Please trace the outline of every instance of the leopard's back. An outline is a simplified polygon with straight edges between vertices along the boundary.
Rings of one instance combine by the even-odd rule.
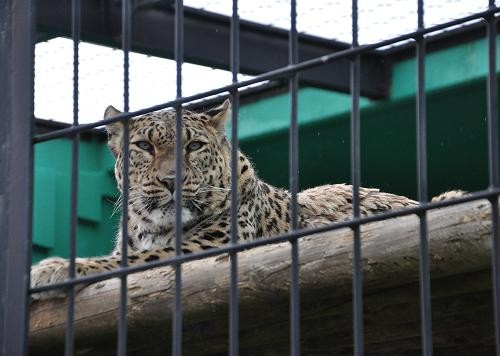
[[[353,189],[351,185],[341,184],[334,184],[332,185],[323,185],[305,190],[298,194],[298,198],[301,227],[312,227],[319,226],[345,220],[352,219],[353,215],[352,195]],[[361,187],[359,190],[360,216],[366,216],[390,210],[399,209],[419,204],[415,201],[403,196],[382,192],[378,189]]]

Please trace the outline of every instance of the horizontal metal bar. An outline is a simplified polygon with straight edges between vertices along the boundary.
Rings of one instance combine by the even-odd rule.
[[[293,65],[274,70],[244,81],[227,85],[201,93],[169,101],[165,103],[156,105],[129,113],[123,113],[112,118],[78,126],[74,126],[45,134],[36,136],[33,140],[34,144],[84,131],[100,126],[105,125],[136,116],[167,108],[172,108],[178,105],[201,99],[210,96],[232,91],[236,89],[242,88],[265,81],[286,77],[296,72],[316,67],[324,64],[354,56],[377,48],[382,47],[405,40],[411,39],[469,21],[485,17],[500,12],[500,8],[496,7],[491,9],[434,26],[412,32],[369,45],[365,45],[326,55]]]
[[[217,68],[230,69],[230,59],[228,55],[230,48],[230,17],[197,9],[186,7],[184,24],[185,44],[185,60]],[[287,30],[242,20],[239,39],[241,51],[240,68],[243,73],[259,74],[288,65],[288,34]],[[137,9],[133,15],[132,26],[134,30],[132,37],[132,50],[174,59],[175,36],[165,34],[174,34],[175,14],[172,7],[157,6]],[[119,47],[120,33],[120,2],[111,2],[85,1],[83,5],[82,30],[83,38],[97,43]],[[366,53],[363,57],[361,94],[373,98],[383,98],[388,96],[390,87],[390,62],[385,61],[382,55],[375,53]],[[328,66],[318,67],[301,75],[301,83],[345,92],[349,92],[348,59]],[[37,23],[39,32],[48,32],[56,35],[67,35],[66,0],[37,0]],[[299,56],[303,61],[333,52],[345,50],[350,46],[336,41],[299,33]],[[198,40],[203,35],[203,41]]]
[[[81,283],[89,284],[104,280],[134,273],[140,272],[154,268],[178,264],[201,259],[212,257],[231,252],[239,252],[250,249],[255,247],[289,241],[293,241],[305,236],[336,230],[343,228],[349,228],[373,222],[385,220],[393,218],[415,214],[420,214],[426,211],[483,199],[497,199],[500,195],[500,188],[490,188],[492,189],[477,191],[458,198],[421,204],[413,207],[389,211],[375,215],[362,217],[314,228],[298,230],[273,237],[265,238],[242,242],[237,244],[229,244],[216,248],[202,251],[196,253],[177,256],[164,260],[150,262],[146,264],[136,265],[131,266],[114,271],[105,272],[94,275],[85,276],[74,280],[69,280],[55,284],[37,287],[30,289],[30,293],[36,293],[60,288],[64,288]]]

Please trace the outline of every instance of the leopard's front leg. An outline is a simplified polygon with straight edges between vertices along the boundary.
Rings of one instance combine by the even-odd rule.
[[[69,260],[61,258],[56,257],[43,260],[39,263],[31,267],[31,288],[63,282],[68,279],[69,273]],[[77,258],[75,261],[75,277],[79,277],[119,269],[121,262],[121,256],[117,254],[103,257],[89,258]],[[137,252],[133,252],[127,255],[127,260],[128,264],[134,264],[159,260],[173,256],[174,248],[168,247],[163,249],[147,250]],[[32,294],[32,300],[37,300],[58,297],[66,297],[65,291],[61,289],[53,289],[55,290]],[[81,284],[76,286],[77,290],[81,289],[86,286]]]
[[[69,275],[69,260],[55,257],[43,260],[38,264],[31,267],[31,288],[53,284],[67,280]],[[119,269],[121,262],[121,257],[118,253],[110,256],[90,258],[77,258],[75,261],[75,277],[79,277]],[[160,249],[137,251],[132,252],[127,255],[127,262],[129,265],[155,261],[168,258],[174,256],[175,248],[169,246]],[[187,241],[182,242],[182,249],[183,253],[189,253],[199,251],[208,248],[217,247],[218,245],[201,237],[201,240]],[[61,289],[56,289],[50,291],[32,294],[32,300],[37,300],[58,297],[66,297],[65,291]],[[86,286],[81,284],[76,287],[79,290]]]
[[[46,259],[35,265],[31,269],[30,283],[32,288],[62,282],[69,278],[69,260],[57,257]],[[77,258],[75,261],[75,277],[79,277],[115,269],[120,266],[121,256],[107,256],[98,258]],[[61,289],[55,289],[46,292],[36,293],[32,295],[32,300],[36,300],[57,297],[66,297],[65,291]],[[76,285],[77,290],[82,289],[85,285]]]

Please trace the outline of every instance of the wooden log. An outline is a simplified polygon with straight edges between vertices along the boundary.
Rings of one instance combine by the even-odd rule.
[[[429,254],[432,280],[432,301],[434,348],[440,354],[462,354],[469,349],[475,354],[489,354],[494,349],[490,268],[491,262],[491,209],[488,201],[478,201],[428,212],[430,250]],[[396,354],[420,354],[419,267],[419,225],[417,216],[407,216],[362,226],[365,343],[367,354],[379,355]],[[300,239],[301,340],[302,353],[306,355],[352,354],[352,233],[349,228],[310,236]],[[289,242],[256,248],[239,254],[240,351],[242,355],[280,355],[289,353],[289,313],[290,249]],[[228,346],[229,258],[225,255],[184,264],[182,268],[183,352],[187,355],[227,355]],[[171,347],[171,334],[173,275],[171,267],[164,267],[128,276],[128,355],[169,354]],[[75,309],[75,355],[115,355],[119,298],[119,280],[114,279],[92,285],[77,294]],[[63,348],[67,302],[61,299],[37,302],[32,305],[30,323],[30,355],[60,354]]]

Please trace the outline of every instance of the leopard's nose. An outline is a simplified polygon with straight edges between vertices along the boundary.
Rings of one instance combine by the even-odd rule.
[[[168,176],[164,177],[158,177],[159,182],[163,184],[169,191],[172,195],[173,195],[175,187],[175,178],[173,177]]]

